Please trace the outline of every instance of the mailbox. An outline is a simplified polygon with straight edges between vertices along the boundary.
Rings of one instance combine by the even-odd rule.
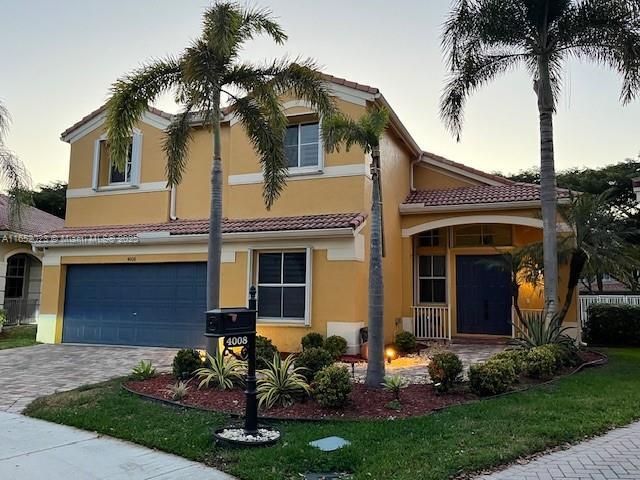
[[[255,334],[256,330],[256,310],[244,308],[220,308],[206,312],[206,327],[205,336],[212,337],[219,337],[235,335]]]

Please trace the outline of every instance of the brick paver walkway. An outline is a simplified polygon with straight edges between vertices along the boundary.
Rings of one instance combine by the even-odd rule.
[[[477,480],[551,480],[562,479],[585,480],[640,479],[640,421],[625,427],[614,430],[603,436],[577,445],[563,451],[554,452],[522,465],[515,465],[500,472],[481,476]]]
[[[151,360],[157,368],[166,368],[170,366],[176,350],[164,348],[85,346],[57,344],[8,349],[0,351],[0,411],[14,412],[19,413],[32,401],[37,397],[75,388],[85,384],[97,383],[114,377],[128,374],[134,366],[142,360]]]

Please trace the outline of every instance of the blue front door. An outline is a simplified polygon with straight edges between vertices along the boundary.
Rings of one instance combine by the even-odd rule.
[[[510,276],[509,272],[491,265],[490,257],[478,255],[457,255],[456,260],[456,297],[457,333],[478,334],[511,335],[512,331],[511,320],[511,307]]]
[[[155,264],[68,265],[67,269],[62,342],[177,347],[201,347],[205,345],[204,338],[206,299],[206,263],[167,263]]]

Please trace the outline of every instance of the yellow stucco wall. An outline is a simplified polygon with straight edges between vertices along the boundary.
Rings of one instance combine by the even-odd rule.
[[[450,173],[446,173],[442,170],[432,166],[416,165],[414,168],[414,187],[419,190],[421,190],[466,187],[479,184],[479,182]]]

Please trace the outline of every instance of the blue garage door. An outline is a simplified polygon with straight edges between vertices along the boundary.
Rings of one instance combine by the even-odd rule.
[[[76,343],[181,347],[204,347],[204,333],[206,302],[206,263],[170,263],[157,264],[69,265],[67,269],[63,330],[63,342]]]

